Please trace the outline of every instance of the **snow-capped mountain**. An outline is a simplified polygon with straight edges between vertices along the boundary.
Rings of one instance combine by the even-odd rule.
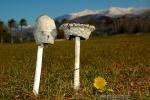
[[[70,20],[74,19],[78,17],[86,16],[87,15],[91,15],[100,14],[100,11],[98,10],[94,11],[90,10],[83,10],[83,11],[72,13],[61,16],[57,17],[56,20],[61,21],[64,19]]]
[[[134,8],[122,8],[116,7],[112,7],[110,8],[105,11],[104,10],[104,15],[109,16],[115,16],[129,14],[133,14],[134,12]]]
[[[94,10],[96,11],[92,10],[85,10],[73,13],[68,14],[61,16],[60,16],[55,19],[59,21],[59,22],[63,20],[64,19],[71,20],[76,18],[85,16],[90,15],[96,15],[105,16],[114,17],[119,16],[126,15],[130,14],[128,15],[138,15],[142,13],[147,10],[149,9],[147,8],[125,8],[113,7],[109,7],[111,8],[100,10]]]
[[[94,11],[90,10],[83,10],[83,11],[75,13],[71,13],[72,17],[79,17],[89,15],[100,14],[100,11],[98,10]]]

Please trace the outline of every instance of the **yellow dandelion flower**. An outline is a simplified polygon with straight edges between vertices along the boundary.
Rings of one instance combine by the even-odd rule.
[[[105,79],[101,77],[98,77],[94,79],[94,87],[96,87],[98,89],[103,89],[107,83]]]

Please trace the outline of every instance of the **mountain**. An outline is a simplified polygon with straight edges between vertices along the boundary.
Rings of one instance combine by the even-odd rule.
[[[102,16],[117,17],[125,15],[133,15],[133,16],[142,14],[143,13],[150,10],[150,9],[146,8],[125,8],[113,7],[109,7],[111,8],[100,10],[94,10],[96,11],[92,10],[85,10],[78,12],[72,13],[57,17],[56,20],[60,22],[64,19],[68,20],[72,20],[77,18],[80,17],[93,15]]]
[[[95,31],[91,33],[94,35],[113,34],[120,34],[124,33],[133,34],[140,32],[141,33],[149,33],[150,31],[150,8],[123,8],[115,7],[111,7],[107,9],[92,11],[94,10],[84,10],[79,12],[67,14],[62,16],[57,17],[55,20],[57,20],[56,23],[58,27],[62,24],[67,22],[68,23],[78,23],[94,25],[96,29],[95,30]]]
[[[105,11],[104,10],[104,15],[109,16],[118,16],[128,14],[133,14],[134,12],[134,8],[122,8],[116,7],[112,7],[110,8]]]
[[[70,20],[75,19],[75,18],[84,16],[89,15],[100,14],[100,11],[98,10],[94,11],[90,10],[85,10],[78,12],[64,15],[62,16],[57,17],[56,20],[60,21],[59,22],[63,20],[64,19]]]

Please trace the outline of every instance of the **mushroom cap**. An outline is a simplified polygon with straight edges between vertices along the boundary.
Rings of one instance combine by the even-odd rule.
[[[78,36],[82,38],[83,39],[87,40],[89,37],[91,33],[91,32],[95,30],[95,27],[88,24],[84,24],[72,23],[66,23],[62,25],[58,28],[64,30],[65,34],[65,37],[68,39]]]
[[[46,15],[41,15],[43,16],[39,16],[36,21],[34,27],[34,36],[37,44],[42,44],[46,43],[47,45],[47,43],[54,44],[54,41],[57,34],[56,27],[54,20],[50,17]]]

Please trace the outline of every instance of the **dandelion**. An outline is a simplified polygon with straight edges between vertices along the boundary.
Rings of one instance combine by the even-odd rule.
[[[96,89],[103,89],[107,83],[105,79],[101,77],[98,77],[94,79],[94,87],[96,87]]]

